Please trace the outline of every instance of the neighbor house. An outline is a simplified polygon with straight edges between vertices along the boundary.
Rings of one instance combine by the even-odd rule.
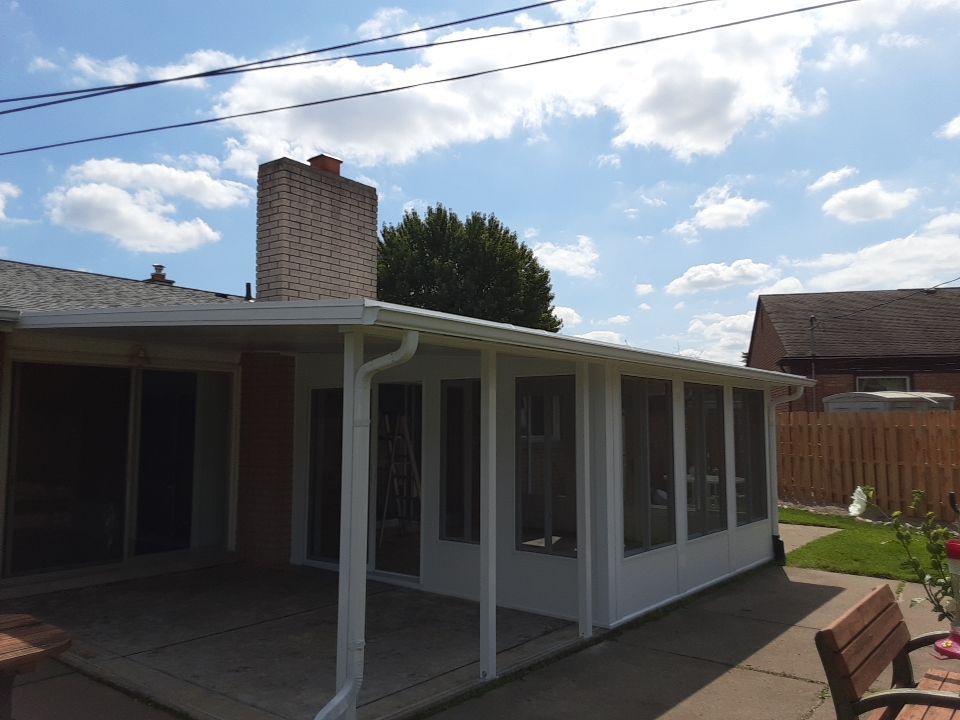
[[[576,620],[584,637],[773,559],[778,545],[773,415],[775,390],[794,398],[812,381],[778,372],[714,363],[376,301],[377,203],[375,189],[339,176],[339,163],[322,156],[307,165],[285,158],[261,166],[258,193],[256,300],[177,287],[159,268],[144,282],[0,260],[2,369],[0,471],[4,502],[2,585],[81,573],[113,564],[134,569],[171,554],[208,561],[227,554],[262,563],[290,563],[340,570],[338,705],[352,706],[362,672],[366,577],[479,601],[482,676],[496,677],[495,607],[509,607]]]
[[[781,407],[788,410],[823,411],[823,398],[839,393],[881,391],[936,392],[960,398],[960,288],[917,289],[761,295],[758,299],[746,363],[749,367],[786,372],[816,379],[816,385],[801,398]]]

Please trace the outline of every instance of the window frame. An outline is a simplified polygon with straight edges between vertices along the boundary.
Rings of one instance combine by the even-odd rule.
[[[729,531],[728,510],[729,499],[727,490],[726,443],[727,432],[725,415],[726,405],[724,386],[697,382],[684,382],[684,429],[687,496],[686,500],[687,528],[686,537],[688,541],[723,532]],[[716,415],[719,420],[719,461],[714,467],[719,471],[716,483],[718,502],[717,516],[720,520],[719,526],[711,529],[709,521],[708,503],[707,440],[708,426],[705,409],[704,391],[716,392],[719,402]],[[691,532],[690,516],[695,512],[700,514],[702,529],[695,534]],[[693,478],[690,473],[691,429],[697,442],[694,452]],[[696,413],[690,413],[688,391],[695,393]],[[701,508],[695,503],[691,507],[691,499],[704,498]],[[693,498],[690,492],[692,486]]]
[[[519,376],[514,379],[515,401],[514,415],[515,425],[514,481],[515,501],[515,550],[558,557],[576,558],[578,541],[576,521],[579,501],[576,484],[576,377],[573,373],[537,376]],[[521,414],[523,397],[522,385],[540,383],[539,393],[530,393],[531,398],[537,394],[544,400],[543,415],[544,428],[541,434],[530,434],[525,441],[530,443],[539,442],[544,443],[545,459],[543,467],[545,473],[542,479],[543,493],[543,548],[523,540],[524,516],[521,463],[522,444],[524,440]],[[564,399],[570,408],[573,424],[573,434],[565,450],[571,453],[570,462],[566,465],[575,473],[569,488],[574,508],[573,549],[557,551],[553,547],[553,520],[557,513],[554,504],[556,498],[552,466],[554,446],[564,447],[561,427],[564,423],[563,411]],[[546,427],[548,413],[547,398],[559,399],[559,402],[551,402],[549,433]],[[550,385],[557,386],[564,385],[560,394],[551,395],[547,390]]]
[[[621,496],[622,512],[621,539],[624,557],[630,557],[677,544],[676,520],[676,486],[674,460],[674,449],[676,445],[676,427],[673,404],[674,381],[668,378],[655,378],[622,374],[620,378],[621,450]],[[649,403],[650,383],[661,383],[665,385],[667,433],[669,437],[669,443],[667,516],[669,520],[670,539],[656,544],[652,543],[651,498],[652,479],[650,470],[651,462],[651,441]],[[638,382],[642,399],[642,417],[636,420],[640,427],[638,453],[642,467],[634,489],[640,505],[639,512],[643,528],[640,546],[628,547],[626,530],[628,505],[626,497],[628,481],[626,464],[629,439],[626,430],[627,420],[626,383]]]
[[[860,375],[856,376],[856,392],[883,392],[887,391],[906,392],[910,392],[912,383],[910,375]],[[876,380],[903,380],[905,388],[893,390],[889,389],[877,391],[866,390],[862,389],[862,383]]]
[[[463,390],[465,399],[469,396],[474,396],[475,407],[473,428],[479,444],[481,429],[481,384],[479,378],[457,378],[441,380],[440,403],[441,434],[440,447],[440,493],[438,538],[443,541],[480,545],[479,509],[481,500],[480,495],[480,472],[481,450],[477,446],[472,465],[474,476],[469,499],[475,504],[469,505],[466,490],[467,478],[461,479],[464,483],[463,536],[457,537],[447,533],[448,463],[447,451],[450,425],[447,419],[447,406],[448,388],[457,386]],[[473,526],[471,521],[473,513],[468,517],[467,508],[476,508],[478,521],[476,527],[476,538],[467,537],[472,534]],[[470,402],[467,401],[464,408],[465,418]],[[465,433],[463,440],[466,448],[467,437]]]
[[[770,514],[769,503],[770,492],[769,483],[769,463],[766,426],[767,405],[764,390],[734,387],[732,391],[734,466],[734,490],[736,525],[739,527],[768,519]],[[742,521],[738,505],[739,496],[736,484],[741,469],[738,464],[741,454],[738,449],[738,437],[739,419],[743,417],[742,412],[747,412],[746,416],[748,447],[745,452],[750,477],[744,476],[744,500],[747,510]],[[749,432],[753,421],[753,410],[745,400],[738,416],[738,394],[742,396],[751,395],[755,401],[759,398],[759,434],[756,438]],[[762,504],[753,497],[753,491],[758,487],[762,487]],[[753,507],[762,507],[762,514],[753,515]],[[760,478],[753,475],[758,469]]]

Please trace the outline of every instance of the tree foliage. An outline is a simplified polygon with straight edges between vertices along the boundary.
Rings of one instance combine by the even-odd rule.
[[[400,224],[383,226],[378,255],[378,298],[384,301],[556,332],[563,323],[553,315],[553,295],[549,272],[538,263],[531,250],[519,241],[515,232],[506,227],[492,214],[473,213],[464,221],[440,204],[428,208],[423,218],[415,211],[406,212]]]

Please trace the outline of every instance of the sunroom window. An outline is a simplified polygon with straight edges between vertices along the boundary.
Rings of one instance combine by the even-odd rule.
[[[517,549],[526,551],[575,556],[577,547],[576,502],[575,377],[567,376],[518,378],[516,382],[517,418],[516,475],[517,499]]]
[[[694,538],[726,529],[726,488],[723,405],[723,388],[718,386],[688,383],[685,387],[685,414],[687,477],[688,537]]]
[[[736,481],[736,502],[737,524],[742,525],[767,518],[767,478],[764,415],[764,402],[763,391],[735,388],[733,392],[734,414],[734,434]]]

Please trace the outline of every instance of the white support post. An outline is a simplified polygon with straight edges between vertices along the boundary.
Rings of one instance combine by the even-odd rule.
[[[351,569],[351,522],[353,503],[353,440],[355,379],[356,374],[363,362],[364,348],[364,339],[361,333],[352,332],[344,334],[342,420],[342,453],[340,549],[338,601],[337,665],[336,686],[339,692],[347,682],[349,662],[348,639],[349,616],[351,608],[349,591]]]
[[[497,358],[494,350],[481,350],[481,363],[480,437],[481,441],[480,474],[480,679],[488,681],[497,677],[496,650],[497,646],[496,609],[497,602],[496,543],[496,472],[497,450]]]
[[[590,426],[589,367],[586,362],[578,362],[576,368],[576,432],[577,534],[578,594],[579,634],[581,638],[591,638],[593,633],[593,599],[592,546],[590,480]]]

